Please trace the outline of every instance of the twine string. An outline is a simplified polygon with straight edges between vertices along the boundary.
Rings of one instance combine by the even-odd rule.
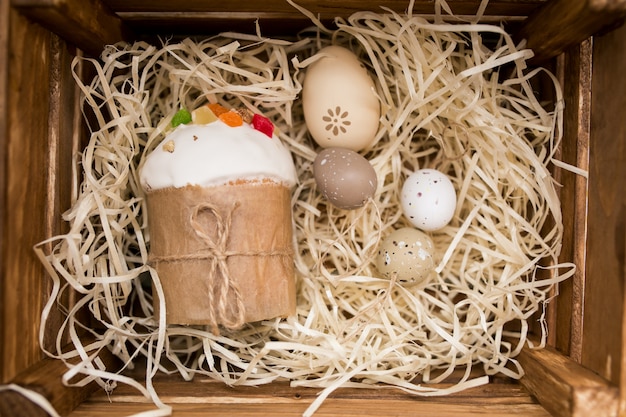
[[[150,261],[154,266],[160,262],[180,262],[190,260],[209,260],[208,273],[208,304],[210,305],[208,321],[214,334],[219,334],[218,325],[220,324],[229,329],[237,329],[245,323],[245,305],[240,291],[236,281],[231,278],[227,262],[230,257],[239,256],[256,256],[260,257],[275,256],[286,258],[293,256],[293,250],[289,248],[265,251],[232,251],[227,249],[233,214],[239,205],[237,202],[223,217],[217,206],[209,203],[203,202],[193,208],[190,216],[189,223],[197,237],[203,242],[203,248],[197,251],[186,254],[151,256]],[[205,213],[212,215],[215,220],[215,232],[213,237],[207,233],[198,218]]]
[[[232,209],[227,211],[225,218],[221,215],[217,206],[204,202],[193,207],[190,217],[189,222],[195,234],[202,242],[204,246],[201,250],[192,253],[179,255],[151,256],[150,262],[155,265],[161,262],[180,262],[190,260],[209,260],[208,270],[207,295],[209,307],[208,320],[213,333],[219,335],[219,324],[230,329],[240,328],[245,322],[245,306],[237,283],[231,278],[227,262],[229,257],[239,255],[250,255],[251,253],[228,251],[227,246],[233,213],[238,206],[238,202],[234,204]],[[216,229],[214,238],[207,233],[198,219],[204,213],[208,213],[215,218]]]
[[[237,283],[231,279],[227,262],[227,258],[238,253],[226,251],[233,213],[238,206],[236,202],[231,211],[227,211],[225,220],[223,219],[215,205],[205,202],[195,206],[191,214],[190,223],[195,233],[204,243],[209,256],[210,264],[209,269],[208,300],[211,307],[209,311],[209,318],[214,334],[218,334],[218,322],[230,329],[236,329],[245,323],[245,307]],[[204,212],[208,212],[216,218],[216,237],[215,242],[203,229],[197,218]],[[233,313],[231,317],[228,313],[230,304]],[[230,292],[233,296],[231,300],[229,296]]]

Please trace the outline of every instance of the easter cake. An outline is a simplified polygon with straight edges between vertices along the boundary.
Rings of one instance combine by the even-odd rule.
[[[295,310],[295,293],[290,192],[296,181],[295,169],[290,153],[273,132],[271,122],[262,116],[248,114],[242,118],[238,112],[213,105],[211,110],[207,105],[192,112],[195,123],[177,125],[146,158],[140,172],[140,180],[146,194],[150,235],[150,262],[159,274],[168,324],[208,324],[216,333],[219,325],[234,329],[245,323],[292,315]],[[162,304],[156,292],[155,311],[158,316]],[[220,116],[205,117],[214,112]]]

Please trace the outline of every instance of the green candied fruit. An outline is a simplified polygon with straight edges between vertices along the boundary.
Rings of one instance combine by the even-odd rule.
[[[171,123],[172,127],[176,127],[182,124],[187,124],[191,122],[192,118],[190,112],[185,109],[180,109],[173,117]]]

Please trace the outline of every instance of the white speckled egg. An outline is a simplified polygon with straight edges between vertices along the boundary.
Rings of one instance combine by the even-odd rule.
[[[425,280],[431,273],[435,267],[434,252],[434,244],[431,238],[423,232],[413,228],[407,227],[393,231],[381,242],[376,259],[376,265],[378,270],[385,276],[391,278],[392,274],[397,274],[396,278],[400,283],[407,284],[417,284]]]
[[[307,127],[314,140],[322,147],[341,147],[358,151],[373,143],[379,126],[380,104],[375,92],[375,86],[365,67],[354,53],[347,49],[339,46],[328,46],[317,53],[322,57],[307,68],[303,84],[302,95],[303,111]]]
[[[421,169],[408,176],[401,190],[401,202],[404,214],[415,227],[427,231],[436,231],[446,226],[453,218],[456,207],[456,192],[450,179],[443,173],[434,169]]]
[[[328,148],[322,150],[315,159],[313,168],[315,180],[319,191],[335,206],[342,209],[355,209],[363,206],[375,193],[377,186],[377,177],[375,171],[369,162],[361,155],[349,149],[341,148]]]

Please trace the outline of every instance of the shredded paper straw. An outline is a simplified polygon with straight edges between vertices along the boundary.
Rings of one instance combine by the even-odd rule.
[[[444,395],[489,382],[488,375],[501,374],[517,379],[524,373],[515,358],[527,341],[529,322],[542,315],[552,287],[574,274],[574,264],[558,264],[563,229],[557,187],[549,171],[561,136],[563,102],[559,86],[552,75],[541,69],[529,71],[524,63],[533,53],[517,47],[501,27],[475,23],[449,24],[384,10],[379,13],[361,12],[337,21],[335,30],[317,25],[297,39],[283,40],[232,33],[201,40],[168,41],[157,47],[143,42],[108,46],[99,59],[76,58],[74,68],[91,134],[80,161],[81,178],[70,210],[63,214],[70,232],[44,241],[34,248],[53,280],[53,293],[43,312],[42,339],[50,310],[59,308],[65,315],[54,350],[45,353],[69,364],[63,383],[80,386],[95,380],[113,396],[116,383],[130,384],[156,405],[145,416],[169,415],[172,409],[161,402],[151,380],[157,372],[177,373],[189,380],[199,373],[229,385],[259,385],[287,379],[294,386],[320,387],[320,395],[304,414],[310,416],[337,387],[395,388],[417,395]],[[192,109],[209,101],[232,107],[246,107],[274,120],[281,139],[291,150],[300,177],[293,194],[297,281],[297,313],[294,317],[244,325],[243,329],[216,334],[201,326],[165,326],[165,304],[159,317],[153,317],[152,295],[162,293],[158,275],[147,263],[150,238],[138,171],[146,155],[165,137],[173,114],[182,107]],[[376,194],[363,208],[347,211],[332,207],[317,191],[311,170],[318,148],[308,136],[299,99],[304,75],[314,53],[329,43],[353,49],[370,71],[383,109],[376,143],[362,152],[376,170],[379,184]],[[408,225],[400,209],[399,198],[401,183],[413,170],[429,167],[449,173],[457,191],[458,202],[452,223],[431,235],[438,250],[436,271],[432,280],[410,288],[380,276],[373,263],[379,242],[392,230]],[[531,83],[540,76],[552,81],[554,99],[544,104],[536,97]],[[106,348],[124,361],[123,369],[105,369],[98,354]],[[142,357],[147,364],[144,382],[136,381],[122,374]],[[455,371],[463,377],[447,388],[432,385],[446,380]],[[78,75],[86,65],[97,75],[87,84]],[[74,349],[61,350],[68,339]],[[87,332],[90,343],[77,335]]]

